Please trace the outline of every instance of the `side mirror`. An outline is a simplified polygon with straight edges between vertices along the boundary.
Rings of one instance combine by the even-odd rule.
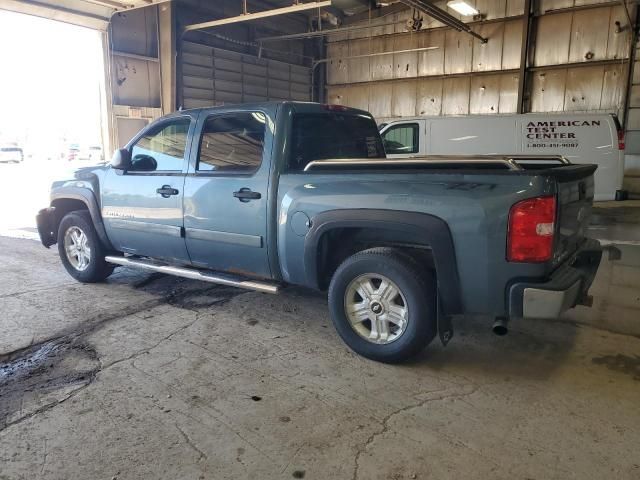
[[[155,159],[151,156],[143,154],[137,154],[131,161],[131,170],[138,171],[155,171],[157,168],[157,163]]]
[[[126,149],[119,149],[115,151],[110,164],[111,164],[112,168],[120,170],[127,170],[131,168],[131,156],[130,152]]]

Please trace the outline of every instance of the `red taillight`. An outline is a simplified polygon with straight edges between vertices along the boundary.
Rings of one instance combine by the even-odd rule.
[[[625,148],[625,134],[624,130],[620,129],[617,133],[618,133],[618,149],[620,150],[624,150]]]
[[[552,196],[544,196],[523,200],[513,205],[510,210],[509,219],[507,245],[507,260],[513,262],[543,262],[552,259],[555,226],[556,206],[556,199]]]

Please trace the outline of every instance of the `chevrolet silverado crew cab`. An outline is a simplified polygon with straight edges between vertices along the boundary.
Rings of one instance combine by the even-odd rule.
[[[600,243],[585,237],[594,193],[594,165],[572,165],[561,157],[423,157],[388,160],[373,117],[365,111],[312,103],[278,102],[180,111],[150,124],[114,155],[110,165],[80,169],[73,177],[53,183],[50,206],[39,213],[37,220],[42,243],[47,247],[57,243],[61,261],[71,276],[84,283],[104,280],[120,265],[273,293],[289,283],[328,292],[329,309],[337,332],[354,351],[374,360],[396,362],[417,353],[438,334],[445,345],[452,336],[452,317],[478,313],[493,318],[495,332],[505,333],[508,318],[554,318],[575,305],[589,303],[588,291],[600,262]]]

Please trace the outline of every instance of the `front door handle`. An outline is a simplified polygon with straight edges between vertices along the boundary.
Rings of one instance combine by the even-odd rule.
[[[261,193],[252,191],[248,188],[241,188],[239,191],[233,192],[233,196],[238,199],[242,202],[248,202],[251,200],[261,199]]]
[[[164,198],[168,198],[173,195],[178,195],[179,193],[178,189],[173,188],[169,185],[163,185],[162,187],[157,189],[156,192],[162,196]]]

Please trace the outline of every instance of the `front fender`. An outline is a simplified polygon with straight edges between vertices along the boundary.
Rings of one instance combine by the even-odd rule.
[[[64,204],[64,200],[75,200],[84,203],[89,212],[93,222],[94,227],[103,245],[109,250],[113,250],[111,243],[107,236],[103,221],[99,204],[94,193],[90,188],[75,186],[62,186],[53,189],[51,193],[51,207],[40,211],[37,217],[38,228],[43,245],[47,247],[55,243],[55,237],[57,228],[62,218],[67,212],[57,208]]]

